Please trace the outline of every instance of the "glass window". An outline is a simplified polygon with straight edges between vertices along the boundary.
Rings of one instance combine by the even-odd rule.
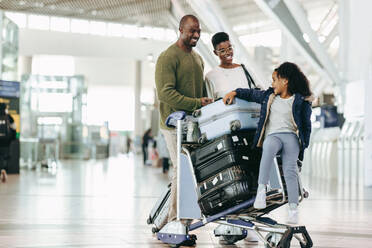
[[[66,18],[56,17],[51,17],[50,22],[50,28],[52,31],[69,32],[70,30],[70,19]]]
[[[149,39],[153,37],[153,28],[146,26],[144,27],[140,27],[139,30],[139,37],[141,38],[145,38]]]
[[[18,25],[19,28],[26,28],[27,24],[27,15],[22,13],[6,12],[5,15],[11,20]]]
[[[28,15],[28,27],[32,29],[36,29],[47,30],[49,29],[49,18],[48,16],[36,15]]]
[[[165,30],[162,28],[153,28],[151,32],[152,32],[152,35],[151,35],[153,39],[158,40],[164,40],[165,38]]]
[[[72,110],[73,97],[71,93],[39,93],[38,96],[38,106],[39,106],[38,110],[41,112],[71,112]],[[53,101],[53,104],[49,104],[52,103]]]
[[[259,46],[276,47],[280,47],[281,45],[281,31],[278,29],[270,31],[240,36],[239,39],[243,44],[244,45],[251,47]]]
[[[106,35],[106,24],[105,22],[91,21],[90,22],[90,34],[99,35]]]
[[[133,25],[123,25],[123,36],[129,38],[138,38],[139,36],[139,30],[137,26]]]
[[[85,34],[89,33],[89,21],[85,20],[77,19],[71,19],[71,32],[76,33],[81,33]]]
[[[166,39],[167,41],[171,41],[171,42],[176,40],[177,39],[177,35],[175,31],[171,29],[166,29],[165,31],[166,35]]]
[[[123,26],[122,24],[112,23],[108,23],[107,28],[107,34],[111,36],[123,36]]]

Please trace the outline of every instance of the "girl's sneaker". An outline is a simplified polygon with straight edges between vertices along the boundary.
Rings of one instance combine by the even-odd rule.
[[[266,208],[266,186],[263,184],[259,184],[258,187],[256,197],[254,204],[254,208],[257,209],[262,209]]]
[[[298,224],[298,207],[296,203],[290,203],[289,206],[288,210],[288,214],[287,223],[290,224]]]

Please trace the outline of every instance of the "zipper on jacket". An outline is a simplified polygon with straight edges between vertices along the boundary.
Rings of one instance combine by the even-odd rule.
[[[294,124],[294,126],[296,129],[296,134],[299,140],[300,147],[301,149],[302,143],[301,139],[299,135],[299,130],[294,118],[294,114],[293,114],[295,110],[295,103],[296,97],[295,97],[292,107],[291,115],[293,124]]]

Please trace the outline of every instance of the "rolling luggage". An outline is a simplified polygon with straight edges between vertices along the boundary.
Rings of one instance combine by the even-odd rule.
[[[200,147],[191,152],[191,158],[194,165],[197,166],[208,161],[217,156],[227,151],[236,150],[238,149],[243,150],[250,150],[252,146],[253,140],[256,131],[240,131],[232,134],[227,134],[208,142],[204,144]]]
[[[240,166],[233,166],[221,172],[214,176],[199,184],[197,188],[198,196],[198,203],[203,214],[206,215],[212,215],[228,208],[236,205],[252,197],[256,193],[253,189],[252,184],[254,183]],[[255,183],[257,184],[257,180]]]
[[[171,184],[169,184],[167,190],[163,192],[163,193],[156,203],[152,210],[151,211],[149,216],[147,220],[147,224],[154,224],[152,231],[154,233],[158,232],[167,222],[169,209],[170,199],[170,188]]]
[[[258,122],[260,114],[260,105],[256,103],[250,102],[237,98],[235,98],[235,103],[229,105],[225,105],[222,100],[222,99],[210,104],[205,106],[200,109],[195,111],[193,115],[197,118],[201,134],[200,143],[207,141],[238,130],[256,129]]]
[[[234,165],[239,165],[250,173],[258,171],[259,164],[261,156],[261,152],[260,149],[252,149],[251,145],[253,138],[254,132],[241,132],[231,135],[225,135],[212,141],[207,143],[191,152],[191,158],[193,162],[194,169],[196,180],[199,183]]]

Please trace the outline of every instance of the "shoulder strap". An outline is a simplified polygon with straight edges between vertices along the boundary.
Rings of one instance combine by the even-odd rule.
[[[253,88],[257,88],[257,87],[253,79],[246,68],[244,64],[241,64],[242,67],[244,72],[247,79],[249,88],[252,89],[252,85],[255,87]]]

